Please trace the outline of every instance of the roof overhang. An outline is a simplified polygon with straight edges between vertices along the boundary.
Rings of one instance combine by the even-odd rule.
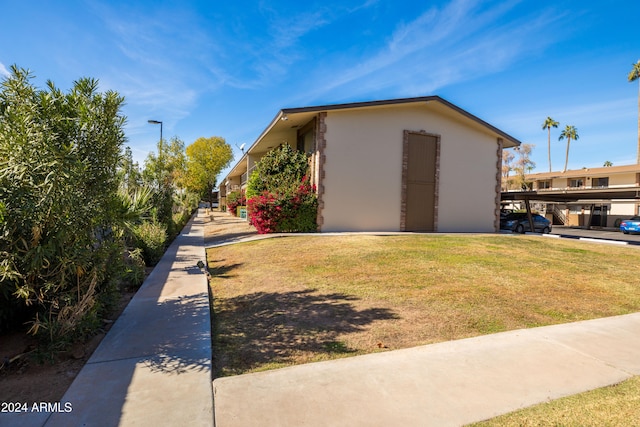
[[[504,148],[510,148],[521,145],[521,141],[477,117],[463,109],[438,96],[431,96],[393,99],[341,104],[335,104],[311,107],[295,108],[283,109],[279,114],[286,117],[290,120],[298,115],[311,113],[311,117],[316,114],[323,111],[327,112],[341,110],[361,109],[381,107],[387,107],[395,105],[427,104],[432,108],[440,112],[447,111],[465,120],[470,124],[484,129],[484,130],[494,134],[503,140]],[[310,119],[308,117],[304,123]]]

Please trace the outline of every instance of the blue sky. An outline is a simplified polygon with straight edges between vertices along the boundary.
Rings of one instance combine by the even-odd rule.
[[[627,75],[640,56],[640,38],[637,31],[640,2],[604,0],[508,1],[453,0],[439,1],[363,0],[281,1],[184,1],[0,0],[0,76],[6,75],[11,64],[32,70],[39,88],[48,80],[67,91],[80,76],[98,78],[101,90],[115,90],[126,97],[127,137],[135,157],[141,164],[157,143],[160,127],[148,124],[148,119],[163,120],[164,138],[179,137],[188,145],[200,136],[223,136],[240,158],[239,145],[252,143],[281,108],[431,95],[439,95],[524,142],[536,145],[532,155],[537,171],[547,171],[547,133],[540,128],[546,117],[577,127],[580,139],[571,145],[569,168],[598,167],[608,160],[619,166],[636,162],[638,83],[627,83]],[[560,129],[552,130],[552,159],[554,171],[563,168],[566,143],[558,140]]]

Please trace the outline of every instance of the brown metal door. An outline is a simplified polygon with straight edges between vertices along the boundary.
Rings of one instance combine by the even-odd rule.
[[[434,231],[436,176],[436,154],[437,140],[435,136],[419,134],[409,134],[408,139],[407,199],[406,204],[406,231],[414,231],[429,232]]]

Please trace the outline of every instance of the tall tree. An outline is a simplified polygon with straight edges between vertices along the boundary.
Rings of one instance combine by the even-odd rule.
[[[553,171],[552,170],[551,155],[550,146],[550,130],[553,126],[553,128],[557,128],[559,124],[558,122],[554,120],[550,117],[547,117],[547,118],[543,124],[542,127],[543,130],[546,129],[548,130],[548,156],[549,172]]]
[[[177,137],[173,137],[170,141],[160,140],[157,145],[157,153],[149,153],[145,162],[143,173],[143,179],[155,189],[161,189],[164,187],[171,187],[175,189],[184,188],[183,182],[186,169],[186,162],[184,142]]]
[[[513,168],[512,163],[515,157],[513,152],[507,150],[503,150],[502,155],[502,183],[503,191],[510,190],[510,179],[509,175]]]
[[[529,172],[535,167],[535,163],[531,160],[530,156],[534,146],[533,144],[522,144],[514,149],[518,153],[518,157],[513,168],[516,172],[517,176],[517,183],[520,189],[527,189],[528,187],[526,178],[525,171]]]
[[[231,148],[222,137],[213,136],[209,138],[200,137],[185,149],[187,157],[186,162],[187,167],[186,182],[188,188],[201,194],[206,195],[211,207],[213,202],[212,190],[216,185],[218,176],[222,170],[229,165],[233,158],[233,154]]]
[[[568,165],[569,152],[570,148],[570,143],[573,138],[574,141],[580,138],[575,127],[570,125],[566,125],[565,129],[560,133],[559,140],[567,139],[566,158],[564,167],[563,172],[566,172]]]
[[[133,161],[132,151],[130,147],[127,146],[119,161],[117,176],[120,181],[120,185],[129,192],[135,191],[141,184],[142,177],[138,163]]]
[[[145,161],[143,173],[143,179],[148,186],[154,190],[153,202],[155,207],[154,218],[170,227],[173,225],[172,219],[174,200],[174,196],[180,188],[184,188],[184,179],[186,168],[186,159],[184,151],[184,142],[177,137],[173,137],[170,141],[160,140],[157,145],[157,153],[150,153]]]
[[[640,59],[634,64],[633,64],[631,72],[628,75],[628,82],[632,82],[640,78]],[[638,146],[637,159],[637,163],[640,164],[640,79],[639,82],[638,105]]]

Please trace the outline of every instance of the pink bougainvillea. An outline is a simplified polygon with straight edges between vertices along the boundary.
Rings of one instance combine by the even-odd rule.
[[[317,199],[315,193],[315,186],[310,185],[309,180],[305,175],[300,184],[292,193],[278,194],[265,191],[261,195],[250,198],[247,204],[250,223],[257,229],[258,233],[263,234],[277,232],[316,232]]]

